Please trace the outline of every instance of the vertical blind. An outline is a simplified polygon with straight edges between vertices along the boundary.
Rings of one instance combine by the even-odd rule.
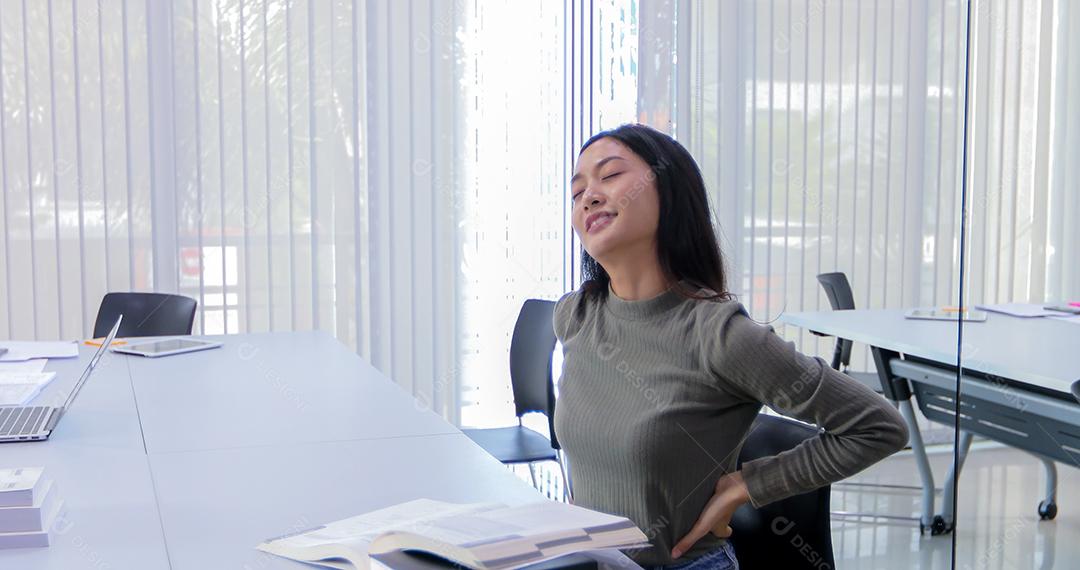
[[[563,203],[561,179],[563,175],[563,102],[565,98],[563,40],[568,34],[567,10],[556,2],[471,2],[462,15],[462,128],[460,161],[467,190],[460,194],[459,222],[463,236],[460,260],[463,293],[460,306],[462,323],[461,374],[457,377],[462,391],[461,423],[468,425],[505,424],[514,419],[508,371],[510,336],[523,301],[530,297],[556,298],[564,289]],[[506,25],[517,20],[532,22],[530,26]]]
[[[432,2],[194,0],[153,6],[169,33],[149,36],[151,49],[165,54],[172,74],[159,83],[166,96],[154,99],[171,136],[162,142],[172,168],[156,192],[163,210],[175,214],[158,233],[166,234],[155,249],[163,267],[175,266],[175,283],[163,275],[154,285],[198,298],[200,333],[323,330],[335,336],[437,411],[455,420],[459,402],[453,386],[439,381],[441,372],[455,369],[459,282],[454,260],[460,243],[451,211],[458,188],[454,163],[454,102],[446,95],[454,91],[453,6]]]
[[[955,302],[958,276],[959,194],[963,101],[964,11],[962,2],[927,2],[790,0],[790,1],[681,2],[677,34],[689,37],[682,50],[676,42],[677,62],[688,70],[672,74],[677,95],[670,127],[700,160],[733,270],[733,286],[753,318],[771,322],[784,311],[829,309],[815,275],[840,270],[849,275],[858,308],[934,305]],[[805,350],[826,355],[833,341],[785,330]]]
[[[1046,302],[1080,298],[1080,273],[1075,260],[1080,259],[1080,225],[1072,222],[1080,212],[1080,116],[1074,107],[1080,91],[1080,6],[1066,0],[1047,2],[998,2],[979,0],[974,4],[972,80],[972,132],[969,144],[970,264],[967,271],[969,297],[994,302]]]
[[[514,418],[508,368],[511,335],[522,302],[529,297],[556,299],[578,281],[579,247],[570,228],[568,183],[579,146],[593,133],[634,119],[636,105],[635,87],[637,42],[634,2],[623,0],[547,2],[494,1],[471,2],[463,14],[461,36],[463,123],[461,164],[464,172],[459,216],[462,231],[461,360],[459,383],[462,395],[461,423],[468,425],[504,424]],[[533,25],[510,25],[506,22],[529,22]],[[560,369],[558,356],[553,369]]]
[[[1035,3],[978,1],[974,4],[969,170],[961,173],[966,4],[958,0],[566,0],[562,2],[306,0],[2,0],[0,4],[0,178],[3,187],[0,325],[6,338],[71,338],[88,334],[102,294],[116,289],[179,292],[199,299],[198,333],[318,330],[334,335],[444,416],[470,426],[503,423],[509,418],[508,347],[514,320],[524,298],[554,298],[579,284],[579,248],[569,224],[566,187],[579,146],[593,133],[636,118],[670,132],[689,147],[702,166],[734,277],[731,285],[756,319],[769,322],[782,312],[827,308],[813,276],[832,269],[848,272],[861,308],[955,303],[959,278],[960,180],[969,176],[969,298],[990,301],[1039,301],[1078,296],[1077,233],[1080,115],[1067,105],[1080,91],[1080,10],[1063,0]],[[830,341],[782,330],[808,351],[828,354]]]
[[[69,338],[89,333],[100,297],[108,290],[153,288],[150,270],[152,254],[147,82],[146,13],[141,3],[81,1],[60,2],[0,1],[0,182],[3,188],[2,302],[0,306],[0,322],[6,338]]]
[[[717,2],[655,0],[641,9],[676,4],[675,40],[645,44],[661,50],[653,55],[672,67],[657,90],[670,89],[672,105],[652,123],[675,134],[700,160],[733,270],[735,290],[756,320],[771,321],[784,311],[828,309],[814,276],[829,271],[847,272],[860,308],[891,308],[955,304],[959,295],[961,202],[967,3],[959,0],[736,0]],[[1067,216],[1077,211],[1079,196],[1075,158],[1076,114],[1068,112],[1065,101],[1077,93],[1076,9],[1067,2],[998,2],[986,0],[974,3],[969,176],[967,299],[977,302],[1038,302],[1080,295],[1080,281],[1068,258],[1080,241]],[[780,328],[806,351],[828,354],[832,341]]]
[[[450,420],[482,426],[509,420],[508,346],[517,310],[528,297],[556,298],[572,284],[577,248],[568,226],[565,185],[578,145],[595,130],[633,120],[636,107],[636,4],[629,0],[568,0],[564,2],[305,0],[47,0],[0,2],[0,167],[3,171],[3,331],[7,338],[70,338],[89,334],[101,295],[110,290],[154,290],[189,295],[199,300],[196,334],[317,329],[329,332]]]

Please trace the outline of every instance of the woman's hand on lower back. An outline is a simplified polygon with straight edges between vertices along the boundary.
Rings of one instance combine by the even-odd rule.
[[[732,532],[729,523],[735,511],[743,504],[749,501],[749,492],[739,471],[720,477],[716,485],[714,494],[707,503],[690,532],[677,543],[671,553],[672,559],[677,559],[709,532],[723,538],[729,537]]]

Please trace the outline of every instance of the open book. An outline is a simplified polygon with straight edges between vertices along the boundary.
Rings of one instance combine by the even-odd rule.
[[[406,551],[417,551],[472,568],[501,570],[519,568],[568,554],[600,549],[648,547],[648,538],[630,520],[566,504],[546,501],[512,507],[496,504],[456,504],[424,499],[419,499],[264,542],[256,549],[288,558],[334,568],[368,570],[372,556],[393,567],[424,566],[389,562],[385,555]]]

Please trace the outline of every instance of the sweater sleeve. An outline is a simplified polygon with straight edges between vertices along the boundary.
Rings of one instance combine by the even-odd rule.
[[[742,472],[753,506],[758,507],[791,496],[803,493],[851,476],[902,448],[908,442],[908,431],[899,413],[885,398],[829,366],[821,359],[799,353],[792,342],[782,340],[771,327],[753,322],[740,304],[732,302],[714,313],[715,318],[704,331],[706,357],[712,372],[726,391],[769,406],[779,412],[822,428],[819,435],[775,456],[761,458],[743,464]]]
[[[574,322],[580,320],[577,314],[577,307],[580,301],[580,293],[577,291],[572,291],[564,294],[561,298],[557,300],[553,312],[553,328],[557,339],[560,343],[566,341],[572,330],[576,330],[578,323]]]

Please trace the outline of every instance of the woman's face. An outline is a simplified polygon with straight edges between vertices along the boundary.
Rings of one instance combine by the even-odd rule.
[[[573,207],[572,221],[574,229],[589,255],[603,265],[605,261],[626,253],[654,252],[656,234],[659,218],[659,202],[654,174],[648,164],[620,142],[611,138],[603,138],[593,143],[579,156],[571,184]]]

